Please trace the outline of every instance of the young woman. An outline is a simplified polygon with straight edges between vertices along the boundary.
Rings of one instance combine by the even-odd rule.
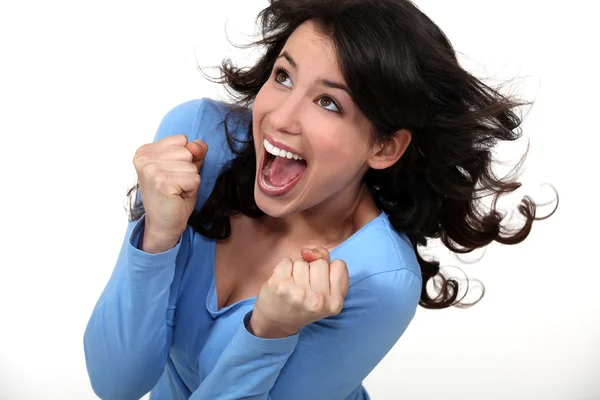
[[[451,45],[439,28],[408,0],[273,0],[261,14],[264,54],[252,69],[238,69],[227,60],[222,64],[222,81],[238,97],[231,105],[205,99],[179,104],[164,117],[153,142],[140,147],[133,158],[139,180],[138,196],[115,269],[91,316],[84,338],[88,371],[94,391],[103,399],[137,399],[151,390],[151,399],[369,399],[361,383],[398,340],[412,320],[417,306],[438,309],[460,304],[458,282],[439,275],[439,263],[422,259],[417,249],[436,237],[455,253],[469,252],[493,242],[518,243],[526,237],[535,218],[535,204],[526,197],[519,208],[526,222],[520,230],[508,233],[501,225],[503,215],[493,209],[483,210],[480,199],[516,190],[518,183],[492,174],[492,150],[497,141],[518,139],[520,120],[514,110],[518,105],[460,68]],[[426,290],[432,277],[437,283],[434,295]]]

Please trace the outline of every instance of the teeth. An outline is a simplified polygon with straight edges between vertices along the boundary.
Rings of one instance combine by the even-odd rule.
[[[290,159],[300,160],[304,159],[298,155],[282,149],[280,149],[274,146],[269,142],[265,139],[263,142],[264,148],[271,154],[278,157],[282,157]]]

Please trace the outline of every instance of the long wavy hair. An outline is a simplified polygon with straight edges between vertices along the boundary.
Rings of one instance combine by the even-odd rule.
[[[259,46],[264,53],[251,68],[239,68],[228,58],[219,66],[220,76],[212,79],[224,85],[231,97],[230,112],[223,122],[227,140],[235,157],[222,169],[212,192],[200,210],[192,214],[188,223],[203,236],[218,239],[230,237],[230,216],[240,213],[255,218],[265,214],[256,205],[253,194],[256,164],[251,121],[246,139],[234,138],[227,126],[229,117],[237,112],[250,113],[257,93],[270,77],[275,62],[290,35],[300,25],[309,20],[315,23],[321,33],[333,41],[341,70],[355,104],[373,124],[377,140],[384,141],[403,127],[413,133],[410,145],[396,164],[384,170],[369,169],[364,178],[377,206],[388,214],[391,225],[410,239],[420,265],[423,281],[419,305],[432,310],[452,306],[465,307],[475,304],[483,297],[484,292],[473,302],[465,303],[458,280],[444,275],[437,260],[424,258],[418,251],[432,239],[439,239],[451,252],[463,254],[484,247],[494,241],[505,244],[515,244],[523,241],[529,234],[534,220],[550,217],[536,217],[536,203],[525,195],[517,209],[525,221],[520,228],[510,229],[503,222],[506,213],[496,208],[498,198],[521,187],[513,173],[499,178],[493,171],[493,148],[501,141],[514,141],[521,136],[521,118],[517,111],[526,103],[507,97],[475,77],[460,66],[451,43],[437,25],[408,0],[270,0],[270,5],[259,13],[260,39],[244,47]],[[143,212],[143,204],[137,203],[129,208],[133,219],[138,219]],[[433,295],[427,288],[431,280],[434,288]],[[128,192],[129,197],[138,189],[137,185]],[[491,200],[491,207],[484,205],[483,199]],[[524,155],[516,169],[524,162]]]

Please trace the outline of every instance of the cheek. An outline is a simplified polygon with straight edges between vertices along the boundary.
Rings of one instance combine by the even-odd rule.
[[[320,155],[320,165],[330,171],[344,175],[348,174],[352,175],[363,165],[366,160],[366,150],[362,141],[350,140],[347,127],[339,130],[340,134],[331,135],[325,140],[322,139],[317,142],[318,152]]]
[[[267,81],[261,88],[257,94],[254,103],[254,108],[263,113],[267,110],[273,107],[278,102],[277,95],[277,91],[273,89],[272,85]]]

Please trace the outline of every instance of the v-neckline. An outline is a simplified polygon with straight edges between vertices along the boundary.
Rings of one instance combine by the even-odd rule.
[[[240,307],[246,304],[256,302],[257,296],[249,297],[218,309],[218,294],[216,288],[215,259],[217,239],[213,239],[209,241],[209,247],[208,251],[209,255],[209,264],[212,269],[211,283],[206,302],[206,310],[215,318],[225,313],[231,309],[236,307]],[[332,259],[336,258],[335,256],[340,250],[347,246],[366,230],[372,226],[386,215],[382,210],[380,214],[368,222],[332,250],[330,254]]]

